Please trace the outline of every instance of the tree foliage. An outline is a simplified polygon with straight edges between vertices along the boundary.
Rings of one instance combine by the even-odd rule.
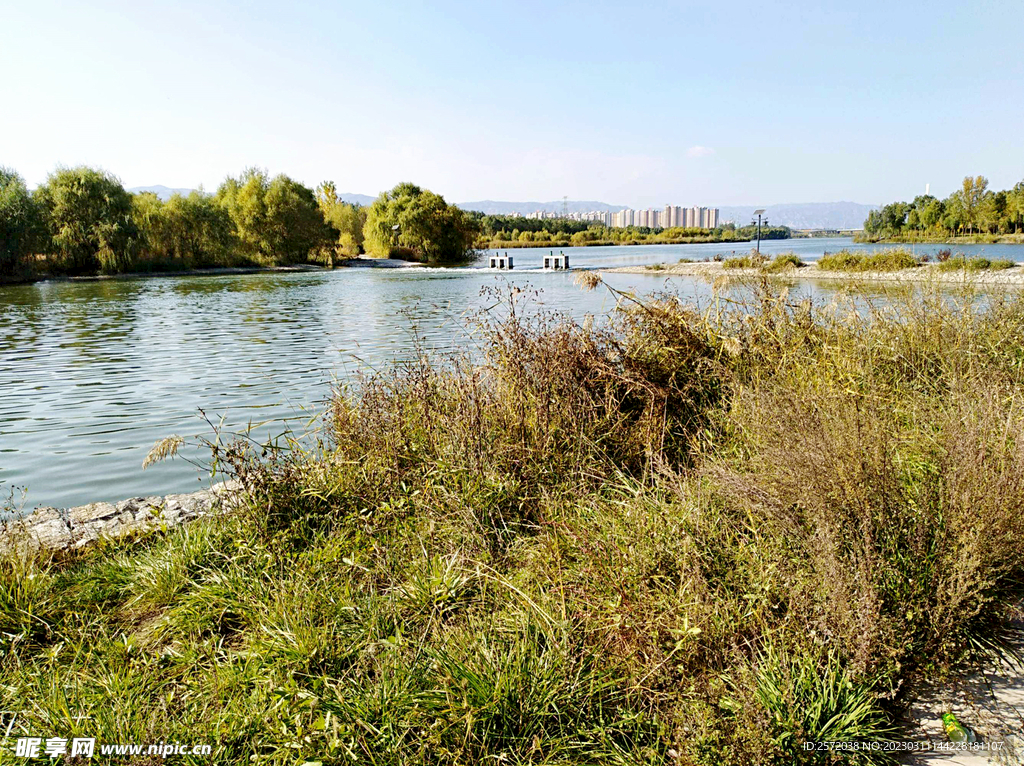
[[[81,166],[74,168],[60,168],[48,177],[46,183],[39,188],[36,195],[43,212],[49,236],[49,248],[61,269],[72,274],[125,271],[130,264],[138,245],[138,230],[133,218],[132,196],[113,175],[100,170]]]
[[[379,257],[403,256],[434,264],[453,264],[463,262],[472,257],[474,241],[479,230],[475,222],[457,206],[449,205],[441,196],[410,183],[402,183],[377,198],[368,211],[364,232],[364,245],[369,253]]]
[[[218,190],[215,198],[226,210],[233,224],[241,253],[255,262],[272,265],[296,263],[307,261],[311,253],[332,243],[338,236],[325,221],[312,190],[282,174],[271,179],[264,169],[249,168],[238,178],[228,177]]]
[[[18,270],[28,256],[32,254],[40,242],[41,218],[38,207],[28,190],[21,176],[12,170],[0,166],[0,275],[10,275]]]
[[[990,191],[988,179],[980,175],[964,177],[961,188],[944,200],[928,195],[920,195],[911,202],[892,202],[870,213],[864,224],[866,234],[881,237],[901,237],[922,234],[949,236],[963,234],[1006,234],[1020,232],[1024,222],[1024,180],[1008,190]]]
[[[363,230],[367,215],[366,210],[360,206],[346,203],[338,197],[335,184],[331,181],[323,181],[316,190],[316,198],[318,206],[325,220],[338,234],[335,250],[340,255],[349,257],[359,255],[363,250]]]
[[[187,195],[175,194],[166,202],[162,202],[154,193],[135,194],[133,213],[142,238],[142,251],[134,268],[144,270],[151,268],[206,268],[233,264],[238,261],[233,251],[234,240],[231,219],[226,209],[213,198],[199,191],[194,191]]]

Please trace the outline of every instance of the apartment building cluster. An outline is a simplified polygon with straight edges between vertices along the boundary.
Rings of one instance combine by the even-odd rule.
[[[618,228],[632,226],[656,228],[696,228],[713,229],[719,225],[719,208],[697,207],[683,208],[679,206],[666,206],[661,210],[650,208],[643,210],[626,209],[613,214],[610,226]]]
[[[662,209],[649,208],[644,210],[635,210],[628,208],[618,212],[602,211],[576,212],[565,215],[549,211],[537,211],[525,217],[533,219],[550,219],[565,218],[576,221],[597,222],[609,227],[622,228],[631,226],[655,228],[698,228],[713,229],[719,225],[719,208],[666,206]]]

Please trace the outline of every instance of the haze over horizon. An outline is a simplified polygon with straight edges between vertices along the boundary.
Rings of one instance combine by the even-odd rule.
[[[117,175],[129,187],[157,184],[210,190],[251,164],[288,174],[310,186],[329,178],[341,189],[370,194],[408,179],[453,200],[601,200],[637,208],[667,204],[739,206],[791,201],[876,203],[931,192],[945,197],[969,174],[986,174],[994,188],[1007,188],[1024,178],[1024,151],[1012,126],[1024,122],[1024,60],[1016,52],[1015,2],[992,2],[981,6],[944,2],[779,5],[746,2],[723,6],[658,3],[625,14],[622,4],[473,4],[461,2],[338,5],[302,1],[287,7],[260,1],[243,11],[222,2],[139,5],[117,0],[66,5],[46,0],[0,10],[0,64],[4,65],[7,119],[0,123],[0,165],[13,167],[34,187],[58,164],[99,166]]]

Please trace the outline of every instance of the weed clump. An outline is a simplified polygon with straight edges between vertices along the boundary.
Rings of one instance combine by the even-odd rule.
[[[818,261],[819,270],[857,272],[889,272],[913,268],[921,264],[909,250],[896,248],[878,251],[874,253],[855,252],[847,250],[824,254]]]
[[[774,256],[771,261],[764,264],[763,269],[765,272],[772,273],[784,272],[804,267],[805,265],[801,259],[794,253],[781,253]]]
[[[943,272],[963,271],[970,272],[1003,270],[1013,268],[1016,264],[1012,260],[1006,259],[991,260],[981,256],[965,257],[962,253],[938,263],[937,268]]]

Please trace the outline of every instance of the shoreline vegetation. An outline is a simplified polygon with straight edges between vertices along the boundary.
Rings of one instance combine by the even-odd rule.
[[[326,180],[314,190],[282,174],[272,177],[263,169],[249,167],[237,177],[228,176],[212,195],[200,190],[184,195],[176,193],[165,201],[150,193],[131,194],[114,175],[92,167],[58,167],[40,187],[30,192],[17,172],[0,166],[0,284],[26,282],[55,277],[150,273],[183,274],[218,269],[318,265],[328,268],[350,265],[357,256],[402,260],[438,266],[461,266],[473,260],[482,247],[566,247],[611,244],[656,244],[749,241],[755,235],[752,227],[721,226],[715,229],[610,229],[598,223],[555,219],[537,220],[464,211],[432,192],[410,183],[400,183],[365,208],[341,201],[334,183]],[[789,228],[765,227],[761,239],[788,238]]]
[[[459,265],[472,259],[479,230],[470,216],[438,195],[409,183],[399,184],[365,208],[341,202],[332,181],[320,184],[315,191],[284,175],[270,176],[266,171],[251,167],[236,177],[228,177],[212,195],[199,190],[186,195],[174,194],[165,202],[152,193],[130,194],[113,174],[83,166],[57,169],[32,193],[15,171],[0,167],[0,283],[33,281],[46,278],[141,273],[194,273],[220,269],[250,269],[310,265],[332,268],[362,256],[439,265]]]
[[[876,244],[946,244],[953,245],[976,244],[1024,244],[1024,233],[992,234],[975,234],[948,236],[940,234],[914,233],[905,233],[898,235],[881,236],[877,235],[866,235],[862,233],[853,237],[854,242]]]
[[[946,250],[941,251],[934,262],[930,256],[917,256],[907,249],[894,248],[870,253],[844,250],[823,255],[818,261],[803,261],[793,253],[781,253],[769,258],[755,253],[721,260],[690,261],[685,259],[676,263],[600,268],[600,272],[670,276],[704,277],[709,279],[760,276],[779,279],[804,279],[847,282],[927,282],[953,284],[973,282],[989,285],[1024,285],[1024,265],[1005,259],[991,259],[979,256],[969,257]]]
[[[475,244],[478,249],[504,249],[538,247],[628,246],[651,244],[688,244],[712,242],[730,243],[751,241],[756,238],[756,226],[737,227],[730,223],[711,229],[677,227],[662,229],[635,227],[610,228],[601,223],[563,219],[533,219],[509,216],[470,214],[481,232]],[[789,238],[793,234],[787,226],[764,226],[761,233],[762,240]]]
[[[594,272],[578,273],[582,288],[609,290],[619,304],[607,324],[577,323],[562,314],[529,312],[527,292],[495,287],[470,352],[397,364],[338,392],[315,440],[261,445],[226,433],[206,443],[218,475],[239,487],[231,512],[198,518],[185,526],[48,555],[25,552],[0,557],[0,709],[18,709],[20,727],[118,741],[208,741],[224,763],[625,764],[812,764],[821,755],[803,750],[804,741],[873,742],[901,739],[901,715],[915,681],[928,673],[953,672],[998,650],[1024,581],[1024,450],[1017,436],[1024,425],[1024,297],[896,291],[883,306],[791,300],[766,282],[753,293],[701,308],[667,293],[640,299],[613,290]],[[857,764],[889,763],[889,752],[860,748]],[[151,459],[169,458],[181,442],[171,436],[152,450]]]
[[[670,239],[646,241],[642,240],[626,240],[622,241],[608,240],[590,240],[580,243],[573,243],[570,239],[530,242],[493,240],[477,244],[480,249],[494,250],[553,247],[594,247],[656,245],[715,243],[748,243],[752,240],[747,237],[737,238],[710,236],[689,236]]]
[[[870,242],[932,242],[958,244],[1024,243],[1024,180],[1010,189],[995,191],[989,189],[989,179],[979,175],[965,177],[959,190],[941,200],[929,194],[919,195],[911,202],[893,202],[869,213],[857,241]]]

